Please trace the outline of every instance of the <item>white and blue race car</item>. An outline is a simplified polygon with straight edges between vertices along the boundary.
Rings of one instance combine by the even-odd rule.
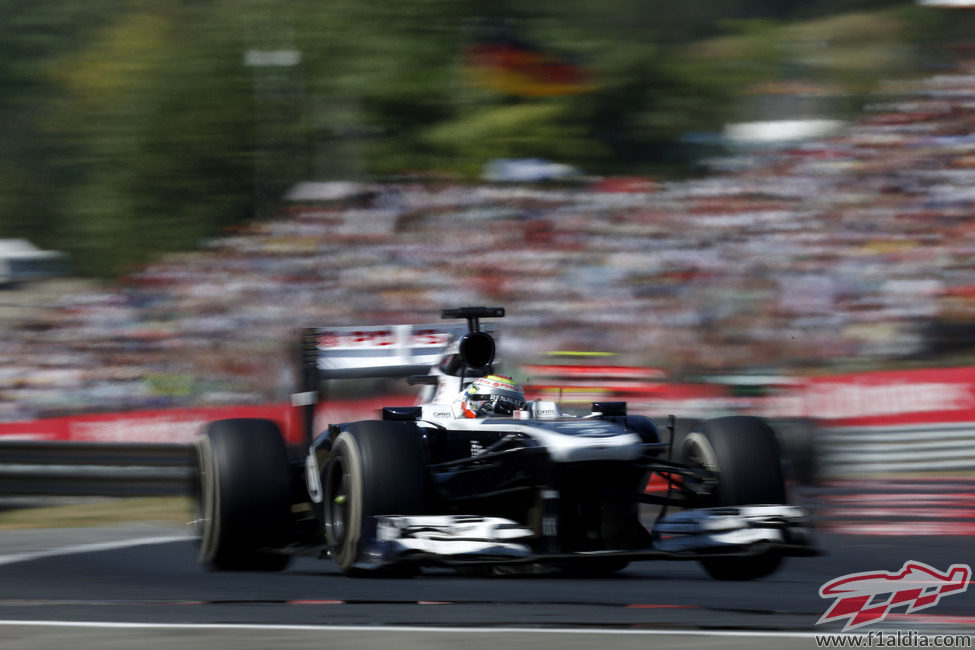
[[[442,311],[443,318],[466,319],[466,327],[399,326],[371,330],[389,338],[370,346],[339,346],[343,328],[309,329],[302,336],[302,387],[293,400],[304,413],[307,441],[299,448],[287,445],[277,424],[265,419],[236,419],[211,422],[196,442],[199,562],[216,570],[282,570],[297,553],[329,557],[346,573],[411,573],[424,566],[449,566],[481,571],[564,571],[591,574],[612,573],[639,559],[694,559],[716,579],[745,580],[773,574],[785,556],[816,555],[806,512],[789,504],[776,434],[764,420],[746,415],[707,419],[675,437],[672,417],[665,440],[652,418],[627,413],[626,402],[594,402],[588,415],[568,415],[552,401],[528,401],[510,378],[494,374],[495,342],[479,321],[504,316],[503,308],[466,307]],[[330,423],[313,431],[315,406],[323,402],[324,379],[411,373],[410,382],[422,386],[425,396],[418,405],[383,407],[381,419]],[[663,490],[645,490],[652,476]]]

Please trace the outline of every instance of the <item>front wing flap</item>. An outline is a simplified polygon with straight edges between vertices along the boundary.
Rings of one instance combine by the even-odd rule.
[[[653,543],[650,547],[637,549],[618,549],[565,553],[541,553],[537,551],[538,536],[531,530],[514,521],[495,517],[467,516],[409,516],[391,515],[374,517],[375,537],[367,548],[357,568],[376,569],[406,563],[442,566],[512,565],[566,563],[597,558],[692,560],[720,556],[745,556],[770,552],[785,556],[808,556],[820,554],[813,544],[807,515],[801,508],[783,505],[756,505],[736,507],[706,508],[681,511],[658,520],[651,531]]]
[[[751,505],[744,506],[705,508],[680,511],[657,521],[651,532],[657,549],[678,552],[710,553],[758,544],[797,546],[811,546],[811,530],[804,510],[795,506],[783,505]]]

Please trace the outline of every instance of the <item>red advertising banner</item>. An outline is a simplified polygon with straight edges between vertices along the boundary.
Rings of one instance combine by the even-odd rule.
[[[975,421],[975,368],[970,367],[896,371],[878,371],[811,378],[792,389],[766,399],[760,406],[761,414],[771,417],[804,417],[821,421],[828,426],[887,426]]]
[[[188,444],[201,432],[206,423],[223,418],[264,418],[277,422],[288,442],[299,443],[302,436],[299,411],[288,403],[246,406],[211,407],[81,415],[45,419],[33,421],[0,423],[0,440],[27,440],[117,443],[159,443]],[[364,399],[336,401],[324,405],[316,420],[322,428],[329,422],[353,421],[378,417],[381,407],[390,404],[388,396]],[[402,404],[404,398],[394,399],[394,403]],[[406,397],[406,403],[413,403]]]
[[[136,443],[145,442],[183,444],[191,442],[206,423],[216,419],[231,418],[266,418],[276,421],[289,438],[294,428],[294,410],[287,404],[273,405],[196,408],[82,415],[46,419],[26,422],[0,423],[0,439],[120,443]]]

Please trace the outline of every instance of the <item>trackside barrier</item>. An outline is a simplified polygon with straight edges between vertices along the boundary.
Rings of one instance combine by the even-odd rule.
[[[828,469],[828,475],[841,477],[868,474],[902,473],[925,474],[945,472],[957,473],[975,470],[975,422],[961,423],[866,427],[849,427],[825,429],[820,432],[821,465]]]
[[[0,440],[0,495],[9,496],[151,496],[187,494],[190,488],[195,466],[195,457],[191,446],[182,444],[121,444]]]
[[[228,418],[261,418],[275,420],[289,443],[300,443],[301,434],[292,405],[286,403],[268,405],[161,410],[62,417],[25,422],[0,423],[0,496],[147,496],[187,494],[196,470],[192,442],[208,422]],[[376,417],[382,405],[391,403],[389,397],[351,400],[330,404],[324,409],[333,421],[348,421]]]
[[[275,421],[290,444],[300,442],[301,431],[295,420],[295,409],[288,403],[254,406],[215,407],[97,414],[19,422],[0,422],[0,496],[150,496],[185,494],[189,491],[196,464],[192,442],[208,422],[226,418],[263,418]],[[374,417],[389,398],[375,398],[328,405],[328,416],[342,422]]]

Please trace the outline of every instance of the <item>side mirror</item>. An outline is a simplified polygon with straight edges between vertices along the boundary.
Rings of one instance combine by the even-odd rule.
[[[485,332],[475,331],[465,334],[461,339],[459,345],[459,354],[467,365],[474,369],[480,369],[488,366],[492,364],[495,356],[495,343],[493,338]]]

